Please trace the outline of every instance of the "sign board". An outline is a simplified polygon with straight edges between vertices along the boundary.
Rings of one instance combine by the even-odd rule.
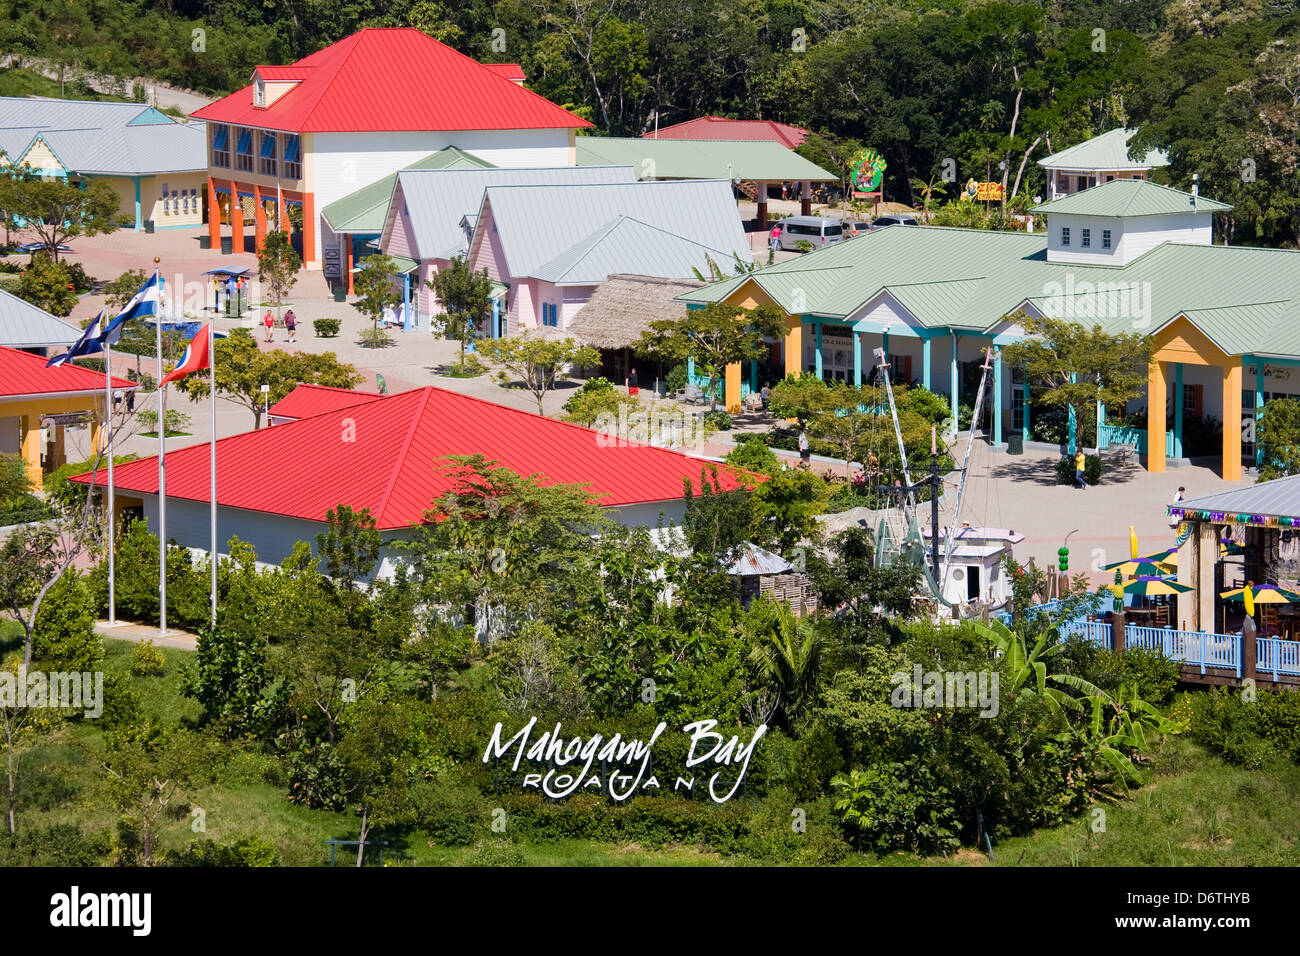
[[[340,249],[336,246],[325,248],[323,255],[323,274],[325,278],[332,278],[336,279],[342,276],[341,266]]]
[[[972,178],[967,183],[959,198],[967,200],[986,201],[1001,201],[1004,196],[1004,190],[1001,183],[991,181],[977,182]]]
[[[59,426],[77,426],[85,424],[92,420],[90,413],[86,412],[76,412],[58,414],[42,415],[40,419],[42,427]]]

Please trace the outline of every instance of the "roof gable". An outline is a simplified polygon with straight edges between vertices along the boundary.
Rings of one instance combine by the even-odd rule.
[[[105,386],[104,373],[70,364],[47,367],[45,357],[7,347],[0,347],[0,399],[20,396],[67,393],[101,393]],[[114,377],[112,381],[112,388],[127,389],[138,388],[137,383]]]
[[[608,276],[622,272],[666,278],[683,278],[694,275],[696,270],[707,274],[709,258],[725,267],[730,261],[730,252],[712,248],[628,216],[619,216],[536,270],[532,277],[556,284],[594,285],[603,282]]]
[[[1116,128],[1055,153],[1038,161],[1038,165],[1046,169],[1091,170],[1131,170],[1155,168],[1168,165],[1167,154],[1160,150],[1150,150],[1140,159],[1130,159],[1128,151],[1128,143],[1137,131],[1123,128]]]
[[[397,177],[397,173],[391,173],[324,207],[321,213],[334,232],[357,235],[380,234],[383,230]],[[495,168],[494,164],[453,146],[448,146],[410,164],[406,169],[457,169]]]
[[[1185,214],[1202,214],[1222,212],[1232,209],[1231,205],[1144,180],[1116,179],[1036,206],[1030,211],[1045,214],[1064,214],[1116,218]]]
[[[568,129],[590,127],[590,123],[414,28],[369,28],[358,31],[284,68],[304,74],[296,86],[262,109],[254,105],[251,85],[194,112],[195,118],[295,132],[446,131],[461,130]],[[383,83],[383,108],[376,108],[373,92]]]

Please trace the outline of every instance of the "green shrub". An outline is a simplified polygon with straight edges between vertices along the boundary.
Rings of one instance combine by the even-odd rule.
[[[800,800],[788,791],[781,790],[771,794],[758,803],[746,822],[747,833],[739,840],[739,849],[747,856],[763,863],[803,866],[817,866],[835,864],[847,855],[850,848],[843,838],[828,799]]]
[[[450,363],[442,368],[440,374],[446,377],[459,378],[469,378],[481,376],[487,373],[488,369],[474,354],[467,354],[463,362],[458,361]]]
[[[496,838],[479,841],[471,851],[460,861],[459,865],[474,867],[520,867],[528,865],[526,856],[518,846],[508,840]]]
[[[103,640],[94,630],[96,616],[94,600],[85,578],[74,570],[68,570],[51,586],[42,603],[33,631],[33,659],[49,670],[95,671],[105,655]]]
[[[372,328],[360,330],[358,337],[358,344],[364,348],[374,349],[387,347],[393,343],[393,339],[383,328]]]
[[[682,391],[686,386],[688,382],[688,367],[684,364],[679,364],[670,369],[665,379],[666,388],[670,392]]]
[[[421,783],[411,788],[408,807],[416,824],[430,835],[434,842],[446,846],[466,846],[491,835],[491,805],[475,788],[436,776],[426,783]]]
[[[7,502],[4,510],[0,512],[0,527],[47,520],[56,516],[56,512],[43,500],[31,494],[26,494],[18,498]]]
[[[110,840],[103,833],[85,833],[75,824],[62,823],[40,828],[22,828],[15,836],[6,832],[0,833],[0,866],[11,867],[24,866],[92,867],[104,865],[111,850]]]
[[[153,644],[150,639],[137,644],[132,653],[131,673],[136,676],[159,676],[163,674],[164,668],[164,659],[162,654]]]
[[[762,435],[750,434],[742,437],[741,441],[726,457],[726,462],[733,466],[764,474],[772,474],[780,470],[780,460],[767,445]]]
[[[95,459],[84,461],[66,463],[44,478],[44,490],[48,498],[52,499],[57,505],[67,511],[85,502],[88,486],[80,483],[70,483],[68,478],[89,472],[95,466]],[[137,454],[114,455],[114,465],[138,459]],[[97,494],[102,493],[104,485],[102,480],[97,486]],[[106,459],[100,462],[100,467],[106,467]]]
[[[346,766],[328,741],[321,741],[314,744],[305,742],[289,754],[288,765],[289,799],[293,802],[309,808],[326,809],[341,813],[347,805]]]
[[[317,337],[335,337],[339,332],[341,325],[341,320],[334,318],[322,318],[313,321],[314,330]]]
[[[612,805],[604,798],[593,793],[579,794],[560,802],[547,801],[535,793],[512,793],[486,797],[491,805],[505,810],[508,833],[534,840],[576,839],[600,842],[635,843],[650,847],[680,844],[710,847],[726,853],[734,850],[739,839],[745,835],[749,810],[739,798],[718,806],[707,799],[700,800],[671,795],[657,796],[638,795],[623,804]],[[665,778],[664,785],[671,786],[671,781]]]
[[[279,866],[279,861],[275,846],[270,842],[254,836],[244,836],[231,843],[219,843],[206,838],[191,841],[184,849],[163,854],[163,865],[177,867],[221,867],[225,868],[270,867]]]
[[[859,847],[881,854],[901,850],[926,854],[951,852],[958,849],[960,825],[955,812],[953,796],[946,786],[938,782],[925,762],[912,757],[906,763],[890,762],[833,778],[834,809],[846,831]]]
[[[1238,689],[1216,688],[1210,691],[1186,694],[1177,709],[1187,714],[1189,732],[1193,737],[1226,760],[1252,770],[1260,769],[1281,754],[1300,762],[1300,694],[1258,688],[1255,701],[1246,701]]]
[[[1056,464],[1056,484],[1075,484],[1075,457],[1070,455],[1064,455]],[[1085,479],[1089,485],[1095,485],[1100,482],[1102,473],[1102,464],[1099,455],[1085,456],[1085,464],[1084,471]]]
[[[703,421],[706,427],[712,429],[722,431],[727,431],[731,430],[733,423],[732,417],[727,412],[717,409],[705,413]]]

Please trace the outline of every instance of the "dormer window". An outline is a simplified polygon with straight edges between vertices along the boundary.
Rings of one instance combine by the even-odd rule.
[[[260,77],[255,80],[254,87],[254,106],[260,108],[264,108],[266,104],[265,101],[265,83]]]
[[[1102,249],[1112,249],[1112,234],[1111,230],[1107,229],[1102,231]]]
[[[1070,244],[1070,227],[1062,227],[1061,232],[1061,245],[1067,248]]]

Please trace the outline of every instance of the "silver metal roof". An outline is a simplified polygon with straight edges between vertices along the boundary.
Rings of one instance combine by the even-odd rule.
[[[466,235],[460,224],[465,217],[476,217],[486,188],[502,185],[518,185],[553,186],[561,184],[632,183],[635,178],[631,166],[604,166],[600,167],[563,167],[520,169],[504,168],[403,170],[398,172],[388,218],[381,241],[381,248],[386,248],[404,201],[414,232],[416,250],[421,258],[445,257],[449,250],[458,254],[466,250]]]
[[[1191,498],[1166,506],[1180,508],[1186,511],[1202,511],[1233,516],[1240,514],[1300,518],[1300,474],[1276,479],[1244,487],[1197,498]]]
[[[728,574],[740,576],[769,575],[783,574],[792,570],[793,566],[780,556],[749,542],[743,542],[740,554],[728,569]]]
[[[81,336],[81,329],[7,292],[0,290],[0,345],[13,348],[64,347],[71,345]]]
[[[489,208],[511,276],[535,276],[546,267],[623,216],[710,250],[716,250],[724,272],[736,256],[746,265],[753,261],[730,184],[727,180],[682,180],[593,185],[560,185],[541,189],[529,186],[496,186],[486,189],[483,209]],[[678,276],[682,273],[653,272],[639,261],[614,262],[611,256],[610,273],[636,273]],[[475,242],[480,242],[485,219],[481,210]]]
[[[725,270],[733,263],[731,250],[711,248],[630,217],[619,216],[533,272],[533,277],[559,285],[591,285],[603,283],[609,275],[626,273],[672,279],[692,277],[695,269],[707,275],[709,257]]]

